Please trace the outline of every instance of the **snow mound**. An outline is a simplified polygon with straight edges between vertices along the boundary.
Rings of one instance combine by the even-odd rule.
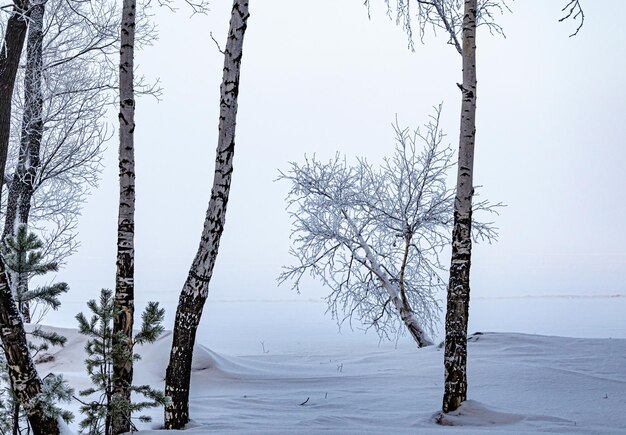
[[[306,351],[288,336],[281,337],[290,353],[275,354],[262,351],[255,355],[229,355],[199,344],[194,347],[190,397],[190,413],[193,421],[183,433],[266,434],[307,434],[330,433],[353,434],[440,434],[444,431],[456,434],[582,433],[626,433],[626,414],[622,411],[626,398],[626,339],[586,339],[554,337],[514,333],[482,333],[471,336],[468,351],[469,400],[456,411],[443,416],[439,425],[433,420],[433,411],[440,406],[443,389],[443,352],[435,347],[416,349],[410,340],[400,341],[396,347],[352,345],[343,349],[326,344],[326,338]],[[86,339],[74,329],[47,328],[66,336],[69,340],[64,348],[50,349],[54,359],[37,365],[41,376],[50,372],[61,373],[77,391],[89,385],[84,366]],[[163,390],[173,333],[167,332],[156,342],[135,349],[143,357],[135,366],[135,385],[147,384]],[[163,421],[163,409],[148,410],[154,420],[151,424],[137,423],[143,434],[158,433]],[[235,340],[251,332],[242,330],[229,332]],[[76,402],[66,406],[76,414],[80,404]],[[76,431],[79,415],[68,429]]]
[[[537,415],[524,415],[499,411],[491,408],[479,402],[472,400],[467,400],[456,410],[446,414],[439,412],[434,415],[434,422],[442,426],[454,426],[483,428],[512,425],[523,422],[527,423],[528,427],[535,427],[542,432],[565,433],[570,433],[577,432],[576,422],[566,419],[556,417]],[[514,427],[510,429],[514,432]]]
[[[436,423],[446,426],[482,426],[507,425],[523,421],[525,417],[521,415],[497,411],[493,410],[478,402],[469,400],[462,403],[460,407],[456,410],[447,414],[441,413],[437,413],[435,419]]]

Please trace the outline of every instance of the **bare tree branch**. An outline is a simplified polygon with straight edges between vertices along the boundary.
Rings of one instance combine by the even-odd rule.
[[[213,41],[217,47],[218,51],[223,55],[225,54],[224,50],[221,47],[219,43],[214,37],[212,34],[212,32],[210,32],[210,36]]]
[[[431,29],[436,35],[438,30],[444,31],[448,38],[448,43],[454,46],[458,53],[463,54],[460,39],[463,23],[463,0],[395,0],[393,7],[390,0],[384,0],[387,7],[387,13],[391,18],[395,18],[396,24],[402,27],[407,35],[409,48],[414,51],[414,34],[413,27],[416,23],[420,41],[423,41],[427,30]],[[479,0],[477,14],[477,25],[487,27],[492,34],[499,34],[504,36],[503,28],[496,22],[495,16],[510,10],[507,4],[507,0]],[[364,4],[368,9],[368,15],[371,0],[365,0]]]
[[[339,154],[327,162],[305,157],[303,164],[291,163],[289,171],[280,173],[279,179],[289,181],[292,185],[287,201],[293,226],[291,254],[295,257],[295,265],[286,267],[279,277],[279,283],[291,281],[294,289],[299,291],[301,281],[308,276],[318,279],[331,290],[327,298],[328,310],[339,323],[356,319],[367,328],[374,328],[382,338],[397,336],[406,327],[420,347],[429,343],[427,332],[431,332],[439,309],[436,293],[445,291],[446,283],[442,276],[446,270],[438,256],[449,245],[454,193],[446,185],[447,171],[454,166],[452,148],[443,146],[444,136],[439,127],[440,105],[424,127],[412,132],[395,122],[396,145],[393,155],[385,159],[380,167],[374,167],[361,157],[352,166]],[[493,225],[479,224],[477,236],[488,241],[496,237]],[[491,211],[491,206],[485,202],[480,209]]]
[[[585,16],[579,0],[569,0],[569,2],[564,6],[562,10],[565,14],[558,22],[562,22],[568,19],[572,19],[574,21],[579,21],[578,26],[575,31],[568,36],[572,37],[577,35],[581,29],[584,23]]]

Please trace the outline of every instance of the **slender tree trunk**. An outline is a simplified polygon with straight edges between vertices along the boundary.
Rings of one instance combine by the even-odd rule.
[[[433,345],[433,343],[413,312],[403,292],[404,283],[402,275],[399,287],[391,283],[381,264],[377,260],[369,245],[360,233],[355,223],[344,210],[342,213],[356,237],[360,247],[365,253],[365,259],[358,260],[363,264],[367,264],[368,269],[376,275],[387,292],[391,301],[402,321],[419,348]],[[358,258],[354,250],[353,255]]]
[[[473,170],[475,135],[476,131],[475,120],[477,89],[475,57],[476,49],[476,20],[477,0],[465,0],[464,7],[462,52],[463,72],[462,96],[457,187],[454,209],[454,220],[452,254],[448,292],[446,320],[445,324],[446,332],[444,361],[445,371],[445,387],[442,409],[444,413],[456,410],[467,397],[467,375],[466,371],[467,353],[467,333],[470,291],[471,239],[471,220],[473,188]]]
[[[40,149],[43,132],[42,112],[43,108],[43,96],[41,87],[42,73],[43,22],[45,11],[45,3],[32,3],[29,13],[29,18],[27,46],[27,58],[24,83],[24,107],[18,163],[9,190],[3,235],[3,239],[8,235],[15,235],[18,225],[28,225],[31,201],[40,165]],[[20,291],[28,291],[28,276],[13,276],[12,283],[21,285]],[[31,322],[28,302],[19,302],[18,306],[25,322]]]
[[[248,10],[248,0],[234,0],[229,31],[224,57],[223,78],[221,88],[219,131],[214,177],[210,200],[199,247],[180,295],[175,322],[173,340],[169,363],[166,374],[165,394],[171,398],[171,404],[165,407],[165,429],[182,429],[189,420],[189,390],[193,349],[197,329],[208,293],[208,289],[218,251],[220,239],[223,231],[233,168],[238,91],[243,41],[249,15]]]
[[[20,429],[20,413],[21,409],[19,400],[14,403],[13,418],[12,416],[13,424],[13,435],[19,435]]]
[[[6,356],[11,386],[21,403],[25,405],[29,422],[35,434],[59,434],[59,429],[56,419],[45,416],[42,411],[40,406],[29,406],[30,402],[41,390],[41,382],[29,353],[23,323],[9,287],[4,263],[0,260],[0,336]],[[4,180],[4,176],[8,147],[11,116],[11,101],[17,70],[26,33],[27,25],[25,15],[30,6],[28,2],[15,0],[14,8],[6,26],[4,39],[0,52],[0,191]]]
[[[416,343],[419,348],[430,346],[434,344],[416,317],[410,306],[404,303],[398,295],[397,295],[390,298],[397,311],[401,319],[405,325],[409,333]]]
[[[7,21],[4,38],[0,52],[0,163],[2,163],[0,170],[0,184],[4,183],[4,178],[5,164],[7,157],[10,130],[12,98],[16,75],[23,47],[27,29],[27,23],[25,15],[28,8],[28,4],[20,1],[16,1],[11,15]]]
[[[123,400],[130,402],[130,397],[133,374],[132,357],[128,359],[127,354],[132,355],[132,333],[134,318],[134,223],[135,201],[134,118],[135,103],[134,88],[134,56],[136,5],[136,0],[123,0],[122,22],[121,31],[119,93],[120,97],[119,128],[120,145],[119,150],[119,203],[117,253],[117,262],[114,327],[116,347],[124,350],[114,361],[113,377],[114,381],[114,394]],[[125,416],[113,419],[113,434],[119,434],[130,430],[130,419]],[[125,340],[120,344],[117,338],[122,333]]]
[[[30,323],[31,321],[29,306],[28,302],[21,300],[23,295],[28,291],[28,273],[22,272],[16,273],[15,290],[15,294],[19,296],[17,300],[17,304],[23,319],[24,323]]]

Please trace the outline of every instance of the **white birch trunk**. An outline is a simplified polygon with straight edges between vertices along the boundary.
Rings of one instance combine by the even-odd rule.
[[[120,62],[119,91],[120,101],[119,124],[119,201],[116,274],[114,332],[123,334],[125,342],[115,344],[124,348],[124,353],[132,355],[132,333],[134,318],[134,224],[135,202],[134,117],[135,106],[134,83],[134,57],[136,6],[136,0],[123,0],[120,46]],[[129,402],[133,375],[132,358],[122,355],[114,361],[113,373],[114,394]],[[130,431],[130,418],[125,418],[113,419],[113,433],[116,434]]]
[[[476,22],[477,0],[465,0],[464,7],[462,60],[463,64],[462,104],[461,109],[457,187],[454,209],[454,220],[452,254],[447,302],[445,352],[444,364],[445,368],[445,385],[442,409],[444,413],[456,410],[467,397],[467,332],[470,294],[471,236],[474,149],[476,128],[475,121],[477,91],[476,68]]]
[[[28,225],[32,195],[40,165],[40,149],[43,131],[42,113],[43,109],[42,76],[43,27],[45,10],[45,2],[33,4],[30,10],[27,43],[27,56],[24,83],[24,105],[18,162],[9,190],[3,235],[2,240],[8,235],[15,235],[18,227],[22,225]],[[24,294],[28,289],[28,275],[9,272],[14,294]],[[24,322],[31,323],[29,302],[23,301],[18,303]]]
[[[9,377],[12,389],[22,404],[28,405],[41,390],[41,382],[31,357],[29,353],[23,323],[18,309],[12,296],[4,264],[0,260],[0,337],[6,357]],[[0,191],[4,178],[10,129],[11,101],[16,75],[26,33],[26,24],[25,13],[30,7],[29,1],[16,1],[5,28],[5,33],[0,50]],[[40,406],[25,406],[30,426],[35,434],[47,434],[54,435],[59,433],[57,420],[44,415]]]
[[[171,398],[171,404],[165,407],[165,429],[182,429],[189,420],[189,390],[192,356],[196,333],[208,292],[210,282],[218,252],[220,239],[223,231],[233,168],[238,91],[243,41],[249,15],[248,8],[248,0],[234,0],[227,42],[224,55],[223,77],[221,91],[218,144],[216,154],[215,171],[211,195],[199,247],[180,295],[175,321],[173,340],[169,363],[166,374],[165,394]]]

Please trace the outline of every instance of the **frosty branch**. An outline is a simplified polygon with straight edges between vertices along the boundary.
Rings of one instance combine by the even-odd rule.
[[[376,168],[364,159],[359,159],[353,167],[338,155],[329,162],[321,162],[314,158],[305,160],[304,164],[292,163],[289,172],[281,173],[279,179],[291,181],[292,187],[288,195],[288,208],[293,221],[293,246],[290,252],[296,259],[296,265],[287,267],[279,278],[279,282],[292,281],[295,289],[299,289],[302,278],[309,275],[322,281],[332,291],[326,299],[331,313],[341,322],[355,318],[385,337],[399,334],[403,323],[419,347],[432,344],[428,336],[439,311],[436,293],[445,289],[444,271],[438,255],[449,245],[454,193],[446,185],[447,171],[454,166],[452,148],[442,146],[443,136],[439,125],[441,106],[423,128],[412,132],[395,124],[396,144],[392,157],[384,160],[381,168]],[[487,222],[476,226],[475,237],[491,240],[496,236],[493,226]],[[494,212],[494,206],[482,201],[477,208]]]
[[[396,0],[394,8],[389,0],[385,0],[387,7],[387,13],[391,18],[395,18],[396,24],[402,27],[407,35],[410,50],[414,49],[413,27],[417,26],[419,37],[422,42],[428,29],[432,29],[435,34],[439,30],[444,32],[449,38],[448,43],[454,46],[458,53],[462,54],[462,46],[460,39],[463,26],[463,8],[464,0]],[[510,10],[506,0],[480,0],[477,6],[477,25],[487,27],[492,34],[504,34],[503,29],[495,20],[495,15]],[[371,0],[365,0],[364,4],[369,8]]]
[[[192,14],[204,14],[208,13],[209,9],[209,4],[208,0],[184,0],[188,7],[190,7],[192,11]],[[162,7],[166,7],[172,11],[176,11],[177,9],[174,5],[175,2],[172,0],[157,0],[158,5]],[[149,6],[151,4],[152,0],[148,0],[145,5]]]
[[[439,29],[449,37],[448,43],[454,46],[458,53],[462,54],[461,34],[463,27],[463,14],[464,0],[396,0],[393,5],[390,0],[384,0],[387,7],[387,13],[390,18],[395,19],[397,25],[401,26],[407,35],[409,48],[414,50],[414,25],[416,25],[420,41],[423,41],[426,31],[431,28],[435,35]],[[504,36],[504,29],[496,22],[496,17],[506,11],[511,12],[508,0],[478,0],[476,9],[477,27],[484,26],[488,28],[491,34],[499,34]],[[571,20],[579,24],[570,37],[577,35],[584,24],[585,15],[579,0],[567,0],[561,11],[563,15],[558,22]],[[365,0],[364,3],[369,12],[371,0]]]

